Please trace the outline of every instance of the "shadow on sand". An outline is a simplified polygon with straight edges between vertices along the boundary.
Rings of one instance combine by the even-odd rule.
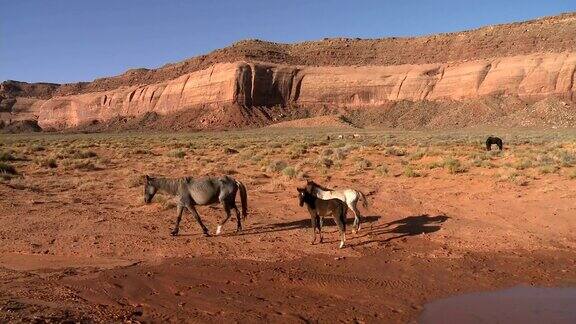
[[[251,235],[275,232],[287,231],[292,230],[303,228],[311,228],[311,222],[310,218],[300,219],[300,220],[278,223],[269,224],[260,226],[252,227],[245,229],[239,234],[229,234],[232,235]],[[381,216],[362,216],[362,226],[369,226],[369,224],[376,222]],[[323,224],[325,226],[337,226],[333,218],[325,218]],[[350,227],[353,221],[353,218],[347,218],[347,227]]]
[[[372,243],[380,243],[389,242],[404,237],[417,235],[427,233],[432,233],[441,229],[441,225],[450,218],[445,215],[430,216],[426,214],[422,215],[414,216],[409,216],[398,220],[383,224],[364,228],[367,230],[364,235],[359,235],[358,238],[365,237],[377,237],[374,239],[361,242],[354,246],[360,246]],[[385,234],[399,234],[394,236],[385,238],[379,237]]]

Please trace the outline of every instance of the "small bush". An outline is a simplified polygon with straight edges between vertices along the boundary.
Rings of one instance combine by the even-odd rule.
[[[13,153],[7,152],[0,152],[0,161],[14,161],[17,159],[11,154]]]
[[[289,166],[288,165],[285,161],[279,160],[277,160],[272,162],[267,166],[266,171],[269,172],[276,172],[276,173],[280,172]]]
[[[554,165],[544,165],[539,168],[540,173],[543,174],[548,174],[556,172],[559,168],[558,166]]]
[[[332,159],[324,157],[322,157],[317,161],[317,165],[327,167],[325,168],[329,168],[333,166],[334,165],[334,161]]]
[[[57,164],[56,159],[53,158],[50,158],[46,159],[40,160],[38,164],[43,167],[50,168],[57,168],[58,165]]]
[[[93,162],[84,160],[85,161],[80,161],[74,162],[71,166],[72,168],[85,171],[90,171],[99,170]]]
[[[296,169],[294,167],[288,166],[282,170],[282,174],[289,178],[289,179],[293,179],[296,177],[297,173]]]
[[[395,147],[390,147],[385,150],[386,155],[398,156],[402,156],[406,155],[406,151],[403,149],[402,149]]]
[[[13,175],[17,174],[17,172],[15,168],[11,165],[7,163],[1,162],[0,163],[0,174],[8,174]]]
[[[389,171],[387,166],[385,164],[381,164],[375,168],[376,173],[380,175],[380,176],[384,176],[388,174]]]
[[[166,154],[170,157],[177,158],[183,158],[186,156],[186,152],[181,149],[175,149],[170,151]]]
[[[356,164],[357,169],[362,170],[366,170],[370,168],[371,168],[372,164],[371,161],[367,160],[368,159],[361,158]]]
[[[404,176],[409,177],[418,177],[421,175],[416,171],[409,165],[405,167],[403,172]]]
[[[445,168],[452,174],[466,172],[467,170],[458,159],[452,157],[448,157],[446,158],[445,158],[443,163]]]
[[[92,151],[76,151],[73,155],[74,158],[79,159],[83,159],[95,157],[98,155],[94,152]]]

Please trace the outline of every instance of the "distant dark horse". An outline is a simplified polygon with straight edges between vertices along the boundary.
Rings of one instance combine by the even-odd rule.
[[[313,237],[312,244],[314,244],[316,240],[316,229],[320,235],[320,244],[323,240],[322,231],[323,217],[331,215],[334,219],[339,228],[341,241],[339,247],[343,248],[345,244],[346,215],[347,207],[345,203],[340,200],[335,198],[333,199],[323,200],[314,196],[307,192],[305,188],[297,188],[299,195],[299,203],[301,208],[305,203],[310,214],[313,233]]]
[[[495,144],[498,146],[499,150],[503,150],[503,141],[499,137],[489,136],[486,141],[486,147],[487,151],[490,151],[493,144]]]
[[[237,232],[241,231],[242,227],[240,213],[236,206],[235,199],[237,191],[240,191],[242,210],[242,218],[245,219],[247,215],[247,194],[245,186],[240,182],[228,176],[218,177],[208,177],[197,179],[189,177],[177,179],[153,178],[146,175],[144,189],[144,201],[149,204],[157,191],[161,190],[173,196],[177,196],[177,217],[175,226],[171,233],[174,237],[179,231],[179,226],[184,208],[188,209],[201,227],[205,236],[210,236],[208,230],[201,220],[199,215],[194,206],[197,205],[209,205],[220,203],[223,205],[226,216],[218,225],[216,235],[220,234],[222,227],[231,216],[231,210],[235,210],[237,221]]]

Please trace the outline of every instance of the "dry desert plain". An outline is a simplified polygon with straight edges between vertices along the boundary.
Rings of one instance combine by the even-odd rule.
[[[528,130],[394,131],[375,129],[264,129],[243,131],[186,133],[45,134],[2,135],[0,144],[2,176],[0,184],[0,322],[58,321],[249,322],[334,322],[338,320],[362,322],[409,322],[418,319],[426,302],[461,293],[505,288],[521,284],[558,287],[576,285],[576,130]],[[250,210],[242,233],[236,234],[234,220],[227,223],[221,236],[204,237],[189,213],[184,216],[178,237],[169,236],[177,213],[169,196],[157,195],[151,204],[144,204],[142,179],[145,174],[172,177],[228,174],[247,184]],[[354,187],[367,194],[369,202],[359,234],[348,233],[347,247],[338,250],[338,231],[333,222],[326,221],[324,243],[312,245],[308,211],[298,205],[296,187],[304,184],[310,178],[330,188]],[[220,206],[197,208],[213,235],[216,223],[224,214]],[[497,134],[505,140],[505,151],[486,152],[483,142],[488,134]]]

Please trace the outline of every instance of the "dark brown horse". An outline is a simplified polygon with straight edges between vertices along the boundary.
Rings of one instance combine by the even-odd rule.
[[[499,150],[503,150],[503,140],[498,137],[493,136],[489,136],[486,141],[486,147],[487,151],[490,151],[493,144],[495,144],[498,146]]]
[[[345,244],[346,215],[347,205],[338,199],[333,199],[323,200],[318,198],[307,192],[305,188],[297,188],[299,195],[299,203],[301,207],[306,204],[308,210],[311,218],[311,224],[313,231],[313,237],[312,244],[314,244],[316,240],[316,229],[320,235],[320,244],[323,240],[322,232],[323,217],[328,216],[332,216],[339,228],[341,241],[339,247],[339,248],[343,248]]]

